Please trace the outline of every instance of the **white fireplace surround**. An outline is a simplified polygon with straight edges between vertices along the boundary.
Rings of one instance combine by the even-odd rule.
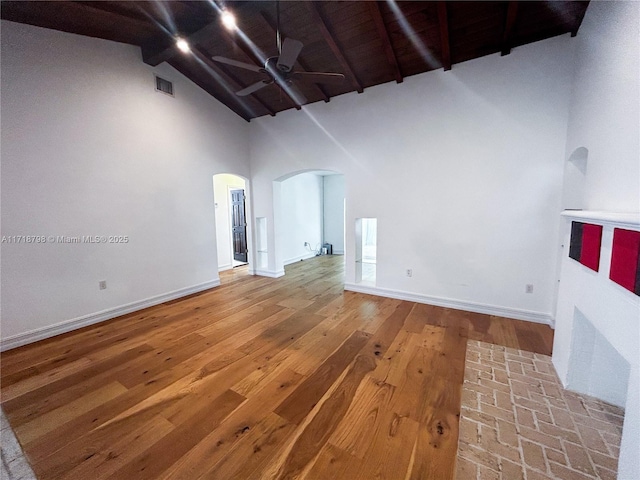
[[[619,462],[618,480],[636,480],[640,477],[640,297],[609,279],[613,234],[614,228],[640,231],[640,214],[587,211],[566,211],[561,214],[564,220],[563,231],[563,245],[553,353],[553,363],[560,378],[566,388],[601,399],[626,408]],[[598,273],[568,257],[570,233],[572,221],[603,225],[602,241]]]

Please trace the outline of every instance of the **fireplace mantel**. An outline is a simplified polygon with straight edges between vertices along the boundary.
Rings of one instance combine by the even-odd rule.
[[[622,228],[640,229],[640,213],[603,212],[603,211],[569,210],[565,210],[560,214],[565,218],[591,222],[602,225],[615,226]]]
[[[556,313],[553,362],[559,376],[566,388],[601,399],[625,408],[625,417],[619,463],[619,478],[640,478],[638,455],[640,451],[640,297],[610,279],[614,229],[619,228],[627,230],[640,231],[640,213],[632,213],[569,210],[562,212],[563,246]],[[571,225],[574,221],[602,226],[599,267],[596,271],[569,257]]]

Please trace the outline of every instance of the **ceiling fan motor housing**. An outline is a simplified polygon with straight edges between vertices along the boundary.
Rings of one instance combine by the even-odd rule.
[[[284,76],[292,70],[283,64],[278,64],[279,57],[274,56],[268,58],[265,62],[265,71],[269,74],[273,76],[277,76],[282,78],[286,77]]]

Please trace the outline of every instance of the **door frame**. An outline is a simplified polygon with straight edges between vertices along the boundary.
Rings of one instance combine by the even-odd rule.
[[[247,225],[247,236],[248,256],[247,261],[248,274],[255,275],[255,257],[254,252],[253,223],[252,188],[249,179],[242,175],[237,173],[227,172],[219,172],[213,174],[211,178],[212,182],[212,202],[214,221],[216,227],[215,238],[216,249],[218,248],[220,237],[223,231],[217,228],[217,219],[227,219],[221,223],[227,223],[228,227],[228,233],[223,234],[224,241],[231,243],[232,239],[231,224],[231,206],[229,205],[224,209],[219,208],[215,198],[224,199],[230,203],[230,189],[244,189],[245,193],[245,210]],[[217,262],[215,266],[217,274],[223,271],[233,269],[233,246],[229,245],[227,248],[229,259],[229,263],[222,266],[220,262],[222,257],[216,254]],[[224,176],[222,181],[216,179],[220,176]],[[224,255],[224,252],[218,252]],[[219,188],[215,187],[219,184]]]

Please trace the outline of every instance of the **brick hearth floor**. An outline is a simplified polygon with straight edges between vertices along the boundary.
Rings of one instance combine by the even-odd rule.
[[[37,480],[22,451],[21,447],[16,438],[14,433],[9,424],[3,411],[0,409],[0,470],[0,480]]]
[[[624,413],[624,410],[593,398],[564,390],[551,363],[551,357],[476,341],[468,341],[458,451],[457,480],[545,480],[549,479],[570,480],[615,480]]]

